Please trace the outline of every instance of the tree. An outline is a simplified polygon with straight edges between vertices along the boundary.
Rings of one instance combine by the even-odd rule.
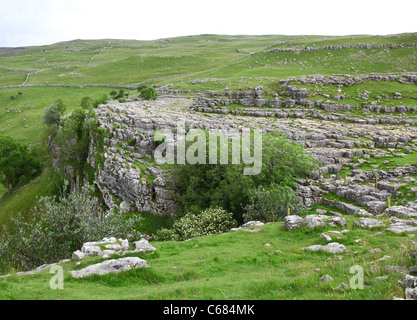
[[[90,109],[91,106],[93,102],[93,99],[91,97],[85,96],[87,97],[82,98],[80,105],[83,109]]]
[[[43,120],[44,118],[44,123],[48,126],[54,125],[55,124],[59,124],[61,116],[63,116],[67,108],[62,99],[58,99],[53,105],[48,106],[45,110]]]
[[[0,175],[1,183],[5,185],[9,194],[11,193],[13,186],[22,181],[31,179],[41,172],[41,162],[28,151],[26,146],[15,141],[11,138],[0,134]]]
[[[172,182],[173,197],[176,201],[179,215],[189,212],[196,214],[209,207],[220,207],[232,213],[235,220],[242,222],[245,209],[258,186],[270,187],[272,183],[294,189],[296,188],[295,178],[308,176],[316,164],[316,160],[311,156],[305,154],[303,148],[299,145],[286,139],[284,135],[279,132],[264,134],[262,145],[262,169],[260,174],[251,176],[243,175],[244,164],[231,164],[231,158],[228,164],[220,164],[172,165]],[[229,157],[233,154],[229,150]]]
[[[143,99],[144,100],[156,100],[158,96],[158,95],[155,89],[153,88],[144,88],[146,89],[142,89],[139,93],[139,98]]]
[[[44,122],[48,127],[55,124],[59,124],[60,120],[60,115],[61,117],[57,104],[55,104],[47,107],[45,110],[43,118]]]

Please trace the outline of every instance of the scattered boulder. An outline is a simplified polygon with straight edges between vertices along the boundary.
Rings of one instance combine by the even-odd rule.
[[[400,223],[395,223],[390,225],[387,229],[387,231],[393,232],[399,234],[403,233],[404,232],[415,232],[417,231],[417,227],[414,227],[405,223],[399,222]]]
[[[397,217],[406,217],[408,218],[413,217],[417,217],[417,211],[409,207],[401,206],[394,206],[390,208],[387,208],[384,212],[385,215]]]
[[[408,272],[407,268],[403,266],[397,266],[387,265],[386,264],[385,269],[387,272],[396,273],[407,274]]]
[[[360,218],[359,221],[355,221],[353,224],[353,226],[361,228],[367,228],[372,229],[370,228],[380,227],[384,225],[385,224],[381,221],[376,219],[368,218]]]
[[[117,273],[130,270],[133,268],[139,268],[148,267],[147,263],[145,260],[135,257],[130,257],[128,258],[123,258],[111,260],[104,261],[104,262],[92,265],[80,270],[76,271],[71,271],[72,276],[75,278],[80,278],[88,276],[95,274],[100,275],[104,275],[110,273]]]
[[[242,225],[243,228],[246,228],[254,226],[264,226],[264,223],[263,223],[259,221],[252,221],[248,222]]]
[[[416,288],[417,286],[417,277],[411,275],[405,274],[404,273],[402,284],[404,288]]]
[[[78,250],[76,251],[72,254],[72,260],[78,260],[83,259],[86,255],[85,253]]]
[[[135,252],[141,252],[139,251],[146,252],[152,251],[150,252],[156,251],[156,248],[149,243],[146,239],[143,239],[139,241],[133,243],[136,249],[135,248]]]
[[[412,288],[414,289],[408,288],[407,288],[405,292],[405,296],[406,300],[417,300],[417,288]]]
[[[325,275],[321,277],[320,280],[322,282],[328,282],[333,281],[333,278],[329,275]]]
[[[291,215],[284,218],[284,228],[289,231],[301,227],[301,226],[306,224],[306,222],[302,217],[295,215]]]
[[[336,218],[331,218],[326,221],[330,226],[345,226],[346,224],[346,220],[344,218],[338,217],[334,217]]]
[[[304,218],[306,219],[304,219],[307,224],[307,226],[309,229],[313,229],[316,227],[324,227],[325,225],[321,218],[316,215],[309,215]]]
[[[340,253],[347,252],[347,248],[343,245],[336,242],[332,242],[334,243],[330,243],[325,246],[319,245],[314,245],[309,247],[303,248],[302,249],[302,250],[313,251],[325,251],[331,253]]]
[[[334,290],[343,291],[348,290],[349,288],[349,286],[343,283],[341,285],[335,288],[334,289]]]
[[[332,240],[332,238],[324,233],[322,233],[320,237],[328,242],[331,242]]]

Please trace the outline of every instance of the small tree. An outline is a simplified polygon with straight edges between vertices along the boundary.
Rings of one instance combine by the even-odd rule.
[[[29,180],[36,176],[41,170],[41,162],[28,151],[26,146],[15,141],[9,137],[0,135],[0,182],[6,186],[9,194],[11,193],[12,187],[21,181],[25,180]]]
[[[91,105],[92,105],[93,101],[91,97],[85,96],[87,97],[82,98],[80,105],[83,109],[90,109]]]
[[[60,115],[61,117],[57,104],[55,104],[47,107],[45,110],[43,118],[44,122],[47,126],[50,126],[55,124],[59,124],[60,120]]]
[[[154,88],[145,88],[139,92],[139,98],[143,99],[144,100],[156,100],[158,96],[157,92],[156,91]]]

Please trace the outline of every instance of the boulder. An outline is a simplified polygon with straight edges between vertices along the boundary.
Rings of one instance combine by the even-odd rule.
[[[83,259],[86,255],[86,254],[78,250],[76,251],[72,254],[72,260],[78,260]]]
[[[156,251],[156,248],[149,243],[146,239],[143,239],[139,241],[133,243],[136,249],[135,248],[135,252],[143,251],[142,252]]]
[[[416,288],[417,286],[417,277],[411,275],[405,274],[404,273],[402,285],[405,287],[403,288]]]
[[[335,205],[336,208],[345,212],[350,215],[352,215],[356,213],[360,208],[352,204],[347,203],[343,202],[337,202]]]
[[[347,248],[343,245],[336,242],[332,242],[334,243],[330,243],[325,246],[319,245],[314,245],[309,247],[303,248],[302,247],[303,250],[312,251],[325,251],[331,253],[340,253],[347,252]]]
[[[345,226],[347,224],[345,219],[340,217],[337,217],[329,219],[326,221],[330,226]]]
[[[325,275],[321,277],[320,280],[322,282],[328,282],[333,281],[333,278],[329,275]]]
[[[291,215],[284,218],[284,228],[289,231],[301,227],[301,226],[306,224],[306,222],[302,217],[295,215]]]
[[[368,211],[372,213],[377,214],[381,213],[387,206],[387,203],[384,201],[380,201],[374,200],[376,201],[370,201],[366,203],[366,205],[368,209]]]
[[[307,226],[309,229],[313,229],[316,227],[324,227],[325,225],[321,218],[316,215],[309,215],[304,218],[306,219],[304,219],[307,224]]]
[[[368,218],[360,218],[359,221],[355,221],[353,224],[353,226],[361,228],[367,228],[372,229],[370,228],[380,227],[384,225],[385,224],[381,221],[376,219]]]
[[[246,228],[254,226],[264,226],[264,223],[259,221],[250,221],[242,225],[243,228]]]
[[[417,217],[417,211],[412,208],[403,206],[392,206],[394,207],[387,208],[384,212],[385,215],[399,217]]]
[[[104,261],[104,262],[92,265],[78,271],[71,271],[72,276],[75,278],[80,278],[88,276],[95,274],[100,275],[104,275],[110,273],[117,273],[130,270],[133,268],[139,268],[148,267],[147,263],[145,260],[135,257],[130,257],[128,258],[124,258]]]
[[[390,225],[387,229],[387,231],[393,232],[399,234],[403,233],[404,232],[415,232],[417,231],[417,227],[414,227],[405,223],[398,222],[400,223],[395,223]]]
[[[405,296],[406,300],[417,300],[417,288],[412,288],[414,289],[408,288],[405,291]]]

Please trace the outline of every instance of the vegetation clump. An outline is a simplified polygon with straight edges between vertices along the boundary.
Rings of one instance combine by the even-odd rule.
[[[15,140],[8,136],[0,135],[0,182],[7,188],[9,195],[14,187],[20,182],[28,182],[42,171],[42,167],[40,160],[24,145],[15,141]]]
[[[123,215],[113,211],[108,212],[103,209],[93,195],[94,188],[88,184],[67,194],[68,182],[65,182],[61,195],[57,198],[48,196],[40,198],[36,207],[32,212],[28,220],[20,214],[11,218],[11,229],[7,229],[4,225],[3,231],[0,235],[0,268],[10,267],[29,270],[46,263],[52,263],[70,257],[72,253],[82,247],[83,243],[96,240],[108,236],[113,236],[119,238],[126,238],[130,240],[136,240],[141,235],[134,229],[140,224],[141,218],[137,215],[126,219]]]
[[[144,88],[146,89],[142,89],[139,93],[139,98],[143,99],[144,100],[156,100],[158,96],[158,95],[155,89],[153,88]]]
[[[171,229],[162,228],[156,234],[156,238],[159,240],[167,240],[182,241],[193,238],[213,234],[217,234],[226,232],[236,226],[236,222],[233,218],[233,215],[221,208],[209,208],[197,214],[189,213],[175,221]]]

